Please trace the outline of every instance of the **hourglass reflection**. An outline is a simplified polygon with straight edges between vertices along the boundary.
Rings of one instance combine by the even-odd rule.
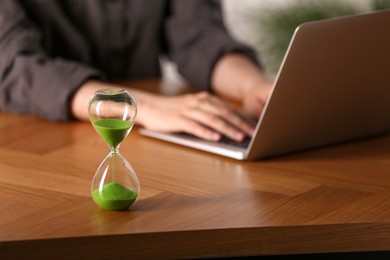
[[[135,99],[128,91],[119,89],[98,90],[90,99],[88,109],[91,122],[96,131],[109,147],[109,153],[99,166],[95,174],[92,182],[91,191],[92,198],[99,207],[108,210],[125,210],[129,208],[136,202],[139,195],[140,189],[139,181],[135,172],[128,161],[120,154],[119,149],[120,145],[129,133],[134,124],[137,111],[137,107]]]

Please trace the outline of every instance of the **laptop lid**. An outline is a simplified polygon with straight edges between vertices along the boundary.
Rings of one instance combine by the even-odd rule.
[[[379,12],[346,17],[337,18],[302,24],[296,30],[275,82],[272,92],[257,126],[257,130],[245,157],[250,160],[288,153],[306,149],[348,141],[390,132],[390,11]]]

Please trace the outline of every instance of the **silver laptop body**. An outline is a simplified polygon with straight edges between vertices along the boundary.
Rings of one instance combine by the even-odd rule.
[[[296,29],[277,76],[269,98],[257,124],[255,133],[246,148],[241,148],[227,144],[204,141],[191,136],[178,134],[163,134],[141,129],[140,134],[241,160],[254,160],[279,155],[385,134],[390,132],[390,11],[377,12],[305,23]]]

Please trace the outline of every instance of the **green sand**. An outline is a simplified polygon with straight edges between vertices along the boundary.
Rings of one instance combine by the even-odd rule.
[[[92,195],[93,199],[98,206],[104,209],[109,210],[127,210],[130,206],[134,204],[138,196],[137,192],[136,192],[131,189],[127,188],[124,186],[115,182],[111,182],[104,185],[100,193],[99,188],[92,191]]]
[[[92,123],[94,127],[99,134],[105,141],[108,145],[114,148],[118,146],[128,134],[133,124],[130,122],[122,120],[114,119],[98,119],[100,120],[96,120]]]

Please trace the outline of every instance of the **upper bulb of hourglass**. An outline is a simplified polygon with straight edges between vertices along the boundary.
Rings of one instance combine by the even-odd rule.
[[[89,104],[89,115],[91,122],[98,133],[107,144],[111,150],[116,150],[124,139],[129,133],[133,126],[137,112],[137,107],[135,99],[128,91],[120,89],[107,89],[98,91],[91,97]]]

